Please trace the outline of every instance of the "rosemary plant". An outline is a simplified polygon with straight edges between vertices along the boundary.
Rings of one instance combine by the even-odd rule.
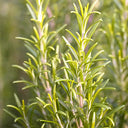
[[[117,90],[115,94],[113,96],[113,104],[120,105],[124,104],[126,105],[124,111],[122,112],[118,112],[116,116],[117,120],[118,118],[117,124],[116,126],[120,128],[124,127],[128,127],[128,120],[127,122],[128,114],[127,110],[128,108],[128,103],[127,105],[128,99],[128,93],[127,95],[128,89],[128,33],[127,23],[128,21],[128,4],[127,0],[123,0],[125,1],[116,1],[115,4],[116,5],[114,10],[113,17],[112,19],[111,17],[111,22],[107,24],[107,29],[106,27],[102,27],[104,28],[103,30],[105,34],[107,44],[106,42],[105,48],[107,47],[108,50],[106,51],[109,56],[108,58],[110,59],[112,63],[107,68],[107,74],[110,74],[107,76],[111,80],[110,84],[115,87],[117,88]]]
[[[29,80],[22,80],[14,81],[14,83],[25,83],[25,87],[22,89],[32,89],[35,94],[26,104],[23,99],[21,103],[16,93],[14,96],[16,100],[17,106],[11,105],[7,105],[7,107],[15,109],[19,114],[15,115],[7,110],[4,110],[13,117],[17,123],[16,127],[37,128],[39,127],[44,128],[55,128],[53,127],[62,128],[95,128],[114,127],[114,122],[113,117],[115,112],[119,111],[123,106],[118,107],[114,109],[111,106],[106,100],[108,98],[102,96],[100,92],[107,89],[115,90],[111,87],[105,87],[108,81],[103,81],[102,77],[104,74],[101,69],[110,62],[107,62],[100,66],[96,65],[96,62],[103,61],[107,59],[97,59],[98,56],[103,53],[103,50],[100,51],[93,56],[92,57],[92,52],[95,47],[98,44],[93,41],[92,37],[95,31],[102,20],[100,19],[88,26],[88,22],[90,15],[95,14],[101,14],[97,11],[93,11],[95,3],[89,8],[89,4],[85,7],[83,7],[80,0],[78,0],[80,12],[75,3],[74,5],[73,3],[75,11],[72,11],[76,16],[78,23],[79,31],[73,34],[70,30],[66,30],[72,37],[77,45],[75,49],[68,40],[63,36],[63,39],[68,48],[67,52],[60,55],[59,46],[54,44],[58,41],[54,38],[58,32],[66,26],[63,26],[58,30],[54,32],[48,32],[49,21],[53,18],[47,18],[46,9],[47,11],[48,1],[46,0],[38,0],[30,2],[29,0],[26,0],[28,9],[32,17],[32,22],[34,22],[33,31],[34,29],[34,34],[29,38],[17,37],[17,39],[24,40],[25,44],[29,51],[27,54],[29,59],[22,64],[25,66],[13,65],[13,66],[18,68],[25,72],[29,78]],[[89,44],[90,48],[87,48]],[[36,3],[36,7],[34,6]],[[92,44],[90,47],[90,43]]]

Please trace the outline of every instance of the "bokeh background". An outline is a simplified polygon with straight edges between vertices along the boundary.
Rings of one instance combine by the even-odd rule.
[[[96,50],[103,49],[106,51],[102,57],[106,57],[111,61],[110,65],[106,67],[105,72],[106,72],[104,78],[106,79],[110,79],[109,86],[113,86],[118,89],[114,92],[105,92],[105,95],[109,97],[109,102],[111,102],[113,106],[116,106],[124,104],[126,105],[125,109],[117,114],[115,119],[117,123],[116,128],[128,128],[128,85],[128,63],[127,59],[128,47],[127,49],[128,43],[127,37],[128,33],[127,25],[128,23],[128,4],[127,0],[99,0],[94,8],[102,13],[100,16],[104,20],[94,36],[94,40],[100,42]],[[21,65],[26,58],[26,50],[22,41],[16,40],[15,37],[18,36],[28,37],[32,32],[32,27],[31,29],[32,24],[29,19],[30,19],[29,14],[26,8],[25,0],[0,0],[0,128],[11,128],[14,120],[3,111],[7,104],[15,104],[14,97],[14,93],[17,93],[19,97],[24,99],[28,98],[31,92],[27,91],[21,91],[22,86],[13,85],[13,81],[22,78],[20,77],[25,77],[23,73],[16,69],[12,68],[12,64],[17,64]],[[76,21],[74,15],[69,12],[74,9],[72,3],[74,2],[78,5],[77,0],[50,0],[50,3],[48,7],[48,15],[56,15],[55,19],[50,23],[50,29],[55,30],[64,24],[67,24],[67,28],[73,31],[77,31]],[[122,56],[125,60],[125,64],[123,60],[123,70],[125,71],[120,71],[122,67],[119,66],[120,61],[118,51],[122,50],[123,55]],[[81,0],[84,6],[89,2],[90,6],[95,0]],[[72,40],[64,30],[57,36],[65,35],[72,43]],[[96,20],[98,16],[91,16],[89,23],[93,22],[93,20]],[[66,49],[65,46],[61,42],[61,46],[63,53]],[[109,56],[111,55],[116,55],[116,59]],[[118,66],[114,65],[117,60]],[[60,38],[60,42],[62,41]]]

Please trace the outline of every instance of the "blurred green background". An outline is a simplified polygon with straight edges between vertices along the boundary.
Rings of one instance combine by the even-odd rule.
[[[21,95],[22,97],[22,93],[20,92],[20,88],[18,86],[18,88],[12,84],[13,80],[17,79],[17,78],[22,76],[21,72],[19,72],[13,68],[11,66],[16,63],[20,64],[23,60],[25,55],[25,50],[23,45],[21,42],[20,44],[18,40],[15,40],[15,37],[19,35],[29,34],[30,33],[29,24],[29,20],[27,17],[27,15],[25,5],[25,1],[21,0],[1,0],[0,3],[0,127],[3,128],[10,128],[13,120],[7,115],[3,112],[3,108],[8,104],[14,103],[13,94],[14,92],[21,93]],[[25,29],[25,26],[28,26],[28,29]]]
[[[0,128],[12,128],[13,119],[2,111],[4,107],[5,109],[7,104],[15,104],[13,96],[14,92],[19,94],[21,98],[27,98],[29,92],[25,91],[25,92],[21,91],[21,86],[17,86],[12,83],[13,81],[25,76],[24,74],[16,69],[12,68],[12,64],[17,64],[22,65],[22,64],[26,57],[26,50],[22,41],[16,40],[15,37],[18,36],[28,37],[32,32],[31,23],[29,19],[30,18],[25,4],[25,0],[1,0],[0,3]],[[96,41],[101,42],[97,48],[98,49],[104,49],[105,53],[102,57],[106,57],[113,62],[114,59],[107,55],[113,54],[112,50],[118,51],[121,50],[126,52],[126,55],[122,56],[123,58],[126,57],[126,62],[122,65],[126,68],[124,69],[127,75],[128,73],[128,68],[127,55],[128,51],[127,44],[128,46],[127,36],[128,31],[127,27],[128,21],[127,15],[128,13],[127,0],[99,0],[96,5],[95,9],[103,13],[99,16],[103,18],[103,22],[100,27],[102,27],[96,33],[94,37]],[[114,65],[110,62],[110,66],[106,67],[105,79],[110,79],[109,86],[113,86],[118,89],[112,94],[105,92],[114,98],[109,100],[114,106],[124,104],[126,105],[125,111],[121,113],[118,113],[116,118],[117,122],[117,126],[120,128],[128,128],[128,111],[127,106],[128,100],[127,102],[128,96],[128,79],[126,74],[126,78],[123,81],[123,85],[120,81],[119,83],[116,78],[120,77],[124,75],[124,73],[118,71],[119,68],[115,69]],[[64,24],[67,24],[67,28],[71,29],[73,31],[77,30],[75,16],[69,12],[73,9],[73,2],[77,3],[77,0],[51,0],[49,6],[51,14],[57,16],[51,24],[49,28],[54,30],[58,28]],[[82,0],[83,5],[86,5],[88,1],[91,5],[95,0]],[[66,35],[72,43],[71,37],[70,39],[65,31],[62,31],[59,36]],[[98,17],[92,16],[90,19],[90,23]],[[119,64],[120,60],[118,58],[119,54],[115,52],[117,58],[115,58]],[[126,41],[125,50],[122,46],[124,41]],[[104,33],[107,33],[108,40]],[[126,99],[122,99],[121,100],[122,95]],[[126,40],[124,40],[124,36],[126,36]],[[118,34],[119,38],[116,38]],[[63,48],[65,47],[63,46],[60,47]],[[124,85],[126,87],[121,87]],[[65,49],[63,49],[64,53]],[[126,17],[126,19],[123,18]],[[123,102],[120,101],[123,100]]]

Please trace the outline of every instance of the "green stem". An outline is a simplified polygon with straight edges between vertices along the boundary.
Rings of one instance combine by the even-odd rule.
[[[42,54],[43,54],[41,58],[41,60],[44,66],[44,70],[47,71],[47,66],[45,65],[47,62],[47,52],[43,50],[45,49],[43,44],[41,41],[40,45],[41,43]],[[44,73],[46,80],[46,84],[45,91],[51,95],[52,97],[51,89],[50,85],[48,81],[48,76],[47,72]],[[41,28],[41,25],[39,25],[39,27],[38,25],[40,40],[43,35]],[[43,46],[42,47],[42,45],[43,45]],[[45,85],[44,84],[44,86],[45,86]]]
[[[25,122],[25,123],[27,127],[27,128],[31,128],[29,124],[29,122],[24,112],[23,111],[23,115]]]
[[[59,124],[61,128],[64,128],[62,124],[58,114],[56,114],[57,119]]]

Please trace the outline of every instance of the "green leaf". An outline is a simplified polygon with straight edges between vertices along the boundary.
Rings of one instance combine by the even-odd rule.
[[[26,4],[27,7],[33,19],[36,19],[36,16],[34,12],[29,4]]]
[[[44,105],[46,109],[53,115],[53,110],[47,106],[52,106],[52,104],[50,105],[51,104],[46,104],[43,100],[38,97],[35,98],[43,105],[44,108]],[[40,108],[42,109],[42,107]]]
[[[99,21],[98,19],[98,21],[93,23],[87,30],[85,33],[88,33],[88,38],[91,38],[98,26],[102,20],[101,18]]]
[[[91,106],[99,93],[100,92],[104,89],[103,88],[99,88],[95,93],[92,98],[91,102]]]
[[[106,87],[102,89],[106,90],[116,90],[116,88],[112,87]]]
[[[65,116],[66,118],[67,114],[65,112],[61,111],[57,111],[57,113],[58,113]]]
[[[32,102],[34,103],[29,104],[27,108],[29,109],[34,106],[39,104],[36,102]]]
[[[15,119],[16,117],[16,115],[12,113],[5,109],[3,109],[4,111],[5,112],[9,115]]]
[[[62,82],[66,81],[67,83],[67,81],[72,82],[74,82],[74,80],[68,79],[59,79],[54,82]]]
[[[112,110],[110,109],[112,108],[107,105],[100,103],[94,103],[94,106],[97,107],[104,108],[108,110]]]
[[[38,31],[36,27],[34,25],[33,29],[37,39],[40,40],[39,32]]]
[[[68,88],[67,87],[64,83],[60,83],[60,84],[66,93],[68,94]]]
[[[67,26],[68,25],[64,25],[57,30],[56,31],[56,32],[52,34],[49,38],[47,42],[47,46],[57,34]]]
[[[125,107],[125,105],[121,105],[123,106],[116,107],[115,109],[111,109],[113,110],[111,111],[106,115],[108,116],[112,115],[114,113],[119,111]],[[104,118],[106,118],[105,116]]]
[[[37,56],[37,52],[34,46],[30,44],[30,43],[25,41],[25,47],[36,57]],[[40,51],[39,48],[38,50]]]
[[[78,25],[79,27],[80,35],[82,35],[82,28],[81,27],[83,23],[82,22],[82,18],[80,14],[78,12],[77,6],[74,4],[73,3],[75,11],[71,11],[71,13],[75,13],[75,14],[77,18]]]
[[[27,38],[21,37],[16,37],[16,39],[23,40],[29,42],[33,44],[37,43]]]
[[[44,124],[40,127],[43,128],[45,127],[45,123],[42,123]]]
[[[51,102],[52,104],[53,102],[53,101],[51,96],[48,92],[48,96]]]
[[[114,109],[110,110],[110,112],[105,115],[98,123],[96,127],[97,128],[98,128],[99,125],[106,119],[113,114],[119,111],[125,107],[125,105],[121,105],[123,106],[120,106]]]
[[[56,83],[53,88],[53,100],[56,101]]]
[[[53,17],[47,18],[49,19],[45,21],[44,26],[49,23],[49,22],[55,18],[55,16],[51,16]]]
[[[30,5],[31,9],[34,11],[35,15],[37,11],[36,10],[32,4],[29,0],[26,0],[26,2]]]
[[[18,107],[21,107],[21,103],[17,95],[15,94],[14,93],[15,100]]]
[[[22,114],[21,110],[17,107],[12,105],[8,105],[6,106],[12,108],[16,110],[22,115]]]
[[[18,81],[13,81],[14,84],[19,83],[21,83],[32,84],[31,82],[24,80],[16,80]]]
[[[37,85],[28,85],[24,87],[21,89],[23,90],[31,88],[37,87]]]
[[[91,128],[95,128],[95,124],[96,118],[95,120],[96,116],[95,112],[93,112],[92,123],[92,124]]]
[[[112,124],[114,128],[115,124],[112,118],[108,117],[106,118],[109,119],[109,120]]]
[[[38,97],[36,97],[37,100],[42,103],[43,106],[46,104],[43,100]]]
[[[45,104],[43,108],[45,108],[49,106],[53,106],[50,104]]]
[[[65,42],[70,49],[72,53],[76,60],[78,60],[77,52],[76,51],[70,44],[67,39],[63,36],[63,38]]]
[[[78,2],[80,7],[82,18],[83,16],[83,8],[82,4],[80,0],[78,0]]]
[[[97,43],[95,43],[88,51],[85,56],[85,58],[88,58],[93,49],[96,47]],[[87,61],[86,59],[85,63]]]
[[[58,123],[54,121],[44,120],[39,120],[42,122],[51,123],[59,125]]]
[[[24,122],[24,119],[22,117],[19,117],[15,118],[14,122],[16,122],[20,120]]]
[[[27,70],[21,66],[17,65],[13,65],[11,66],[19,69],[20,69],[25,72],[27,72]]]
[[[95,6],[98,2],[98,0],[95,0],[91,6],[89,10],[89,12],[92,12]]]
[[[46,12],[47,7],[49,3],[49,0],[47,0],[46,2],[45,0],[45,5],[43,11],[44,12]],[[42,3],[43,5],[43,0]]]
[[[106,86],[109,81],[109,79],[107,79],[103,85],[103,88]]]
[[[93,56],[92,61],[96,61],[95,60],[100,54],[104,52],[104,50],[100,50],[97,54],[96,52],[96,55]]]
[[[75,40],[78,46],[79,46],[79,42],[75,35],[70,31],[67,29],[66,30]]]
[[[69,111],[69,109],[67,105],[63,102],[64,101],[59,99],[59,103],[67,110]]]
[[[22,102],[22,110],[25,114],[25,104],[23,99]]]
[[[32,54],[28,53],[27,54],[31,59],[32,57],[32,59],[35,63],[37,67],[39,64],[37,60]]]

